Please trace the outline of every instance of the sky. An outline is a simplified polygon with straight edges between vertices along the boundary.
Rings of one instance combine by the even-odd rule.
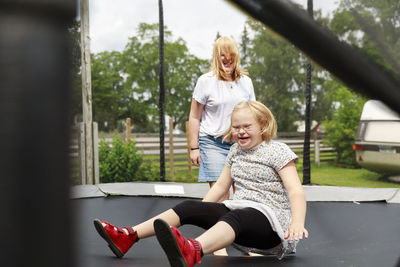
[[[213,43],[217,34],[231,36],[238,42],[239,42],[247,16],[228,2],[224,0],[163,0],[164,24],[172,33],[172,39],[175,40],[180,36],[185,40],[190,52],[200,58],[205,59],[210,59]],[[90,37],[91,41],[90,46],[92,54],[104,51],[122,51],[127,43],[129,37],[134,36],[137,31],[139,23],[143,22],[148,23],[158,23],[158,0],[89,0]],[[324,15],[328,15],[334,10],[337,5],[338,0],[313,0],[314,10],[321,9]],[[293,0],[293,2],[301,4],[306,10],[307,0]]]

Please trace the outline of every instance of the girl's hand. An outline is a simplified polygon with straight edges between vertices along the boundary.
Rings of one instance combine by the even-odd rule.
[[[306,238],[308,238],[308,232],[304,227],[304,226],[300,224],[292,223],[288,229],[285,233],[284,237],[285,239],[289,239],[291,241],[298,241],[303,239],[303,235]]]
[[[198,149],[196,150],[191,150],[190,153],[190,158],[193,164],[198,167],[200,164],[200,150]]]

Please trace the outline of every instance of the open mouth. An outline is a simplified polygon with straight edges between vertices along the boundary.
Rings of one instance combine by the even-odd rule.
[[[249,137],[240,137],[238,138],[240,143],[243,143],[247,141],[248,139],[249,141]]]
[[[232,63],[224,63],[224,67],[226,68],[230,68],[232,65]]]

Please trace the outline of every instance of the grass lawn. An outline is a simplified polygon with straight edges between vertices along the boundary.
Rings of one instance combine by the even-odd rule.
[[[319,167],[315,164],[311,164],[311,184],[332,186],[355,187],[384,188],[400,188],[400,183],[391,182],[383,175],[369,171],[365,169],[349,169],[335,166],[333,162],[322,162]],[[197,182],[198,171],[198,167],[193,167],[191,178],[188,174],[188,167],[186,166],[175,167],[176,170],[174,174],[174,182]],[[301,160],[296,165],[300,179],[302,180],[303,175],[302,170],[302,163]],[[168,162],[167,164],[166,177],[167,181],[171,181],[169,174]]]
[[[335,166],[333,162],[323,162],[318,166],[312,163],[311,168],[311,184],[332,186],[355,187],[384,188],[400,188],[400,183],[391,182],[385,176],[363,169],[349,169]],[[174,167],[174,179],[170,179],[169,166],[169,162],[166,158],[166,181],[183,182],[190,183],[197,182],[198,168],[194,166],[192,168],[192,176],[189,175],[187,163],[185,154],[177,157],[182,157],[181,162],[175,162]],[[159,162],[159,158],[154,156],[145,156],[144,160],[148,162],[154,162],[151,164],[156,164]],[[301,181],[303,176],[302,169],[302,163],[301,158],[296,165]],[[77,170],[75,170],[75,175],[72,176],[73,184],[79,184],[79,175]],[[159,165],[153,167],[159,169]]]
[[[339,186],[348,187],[358,187],[381,188],[400,188],[400,183],[391,182],[386,177],[376,173],[369,171],[365,169],[350,169],[338,167],[331,163],[322,163],[319,167],[315,165],[311,165],[311,183],[319,185]],[[299,177],[303,177],[302,171],[299,171]]]

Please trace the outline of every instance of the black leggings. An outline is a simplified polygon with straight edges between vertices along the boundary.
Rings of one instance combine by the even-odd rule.
[[[179,216],[181,225],[188,224],[195,225],[205,229],[209,229],[219,221],[223,221],[231,226],[235,233],[235,238],[234,242],[240,245],[261,249],[268,249],[276,246],[281,243],[281,240],[277,234],[272,228],[268,220],[265,215],[256,209],[252,208],[246,208],[234,210],[230,210],[223,203],[205,202],[191,200],[187,200],[175,206],[173,209],[177,214]]]

